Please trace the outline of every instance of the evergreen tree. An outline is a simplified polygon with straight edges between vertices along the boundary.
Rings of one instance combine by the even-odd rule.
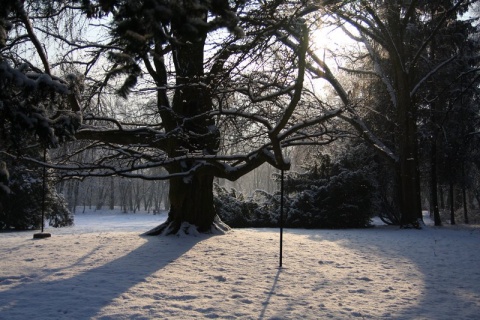
[[[418,126],[422,118],[421,114],[425,102],[423,98],[428,82],[441,70],[454,63],[457,57],[455,50],[446,51],[434,61],[425,60],[436,37],[447,37],[451,30],[450,26],[459,20],[459,15],[465,12],[472,3],[468,1],[412,2],[398,1],[361,1],[355,2],[346,1],[337,3],[329,7],[333,15],[337,16],[341,24],[346,23],[354,29],[344,28],[350,37],[364,46],[366,55],[356,55],[360,61],[367,59],[371,62],[370,67],[366,63],[347,70],[362,77],[369,75],[377,77],[389,99],[386,101],[393,116],[384,118],[393,123],[391,140],[385,140],[384,136],[375,134],[375,128],[370,128],[365,119],[365,112],[359,106],[371,107],[363,104],[362,97],[357,98],[348,95],[346,91],[332,75],[326,72],[318,75],[330,81],[341,97],[345,104],[354,106],[342,118],[351,123],[366,140],[381,154],[388,160],[395,173],[395,203],[400,213],[400,223],[405,226],[418,226],[417,220],[421,218],[421,192],[419,146],[420,132]],[[457,77],[461,71],[450,69],[449,79]]]
[[[478,119],[478,108],[472,100],[476,95],[473,89],[476,81],[475,68],[479,48],[478,37],[478,31],[473,25],[475,20],[469,19],[459,19],[460,15],[465,13],[468,7],[464,6],[455,14],[451,14],[441,32],[435,34],[428,46],[428,58],[424,67],[431,68],[449,60],[454,56],[455,60],[449,63],[435,73],[421,91],[424,96],[423,101],[419,101],[419,119],[421,133],[420,140],[425,147],[423,151],[424,162],[428,164],[428,172],[429,198],[436,226],[441,224],[438,185],[442,183],[452,189],[456,183],[461,184],[465,195],[465,173],[469,166],[469,159],[472,152],[471,145],[474,141],[469,133],[474,132]],[[441,11],[452,6],[453,1],[443,1],[435,5],[427,3],[424,10],[425,15],[430,17],[432,26],[441,19],[445,19]]]
[[[72,224],[72,217],[66,208],[65,203],[56,192],[49,180],[43,189],[43,176],[41,168],[32,168],[32,163],[40,163],[44,160],[41,155],[44,148],[58,146],[59,142],[72,137],[82,118],[71,111],[61,111],[70,108],[72,96],[69,83],[51,75],[38,39],[36,37],[21,1],[8,0],[2,3],[0,10],[0,151],[3,176],[1,184],[2,190],[0,201],[0,228],[32,229],[41,226],[41,216],[43,209],[54,227]],[[18,38],[8,38],[9,32],[14,27],[23,28],[28,32],[26,37],[39,52],[40,58],[44,63],[45,71],[41,71],[31,63],[18,58],[13,49],[17,43]],[[29,158],[29,163],[15,159],[18,157]],[[9,172],[9,178],[5,179],[5,172]]]

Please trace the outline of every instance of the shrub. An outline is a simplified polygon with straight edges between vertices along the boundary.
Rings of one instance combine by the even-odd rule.
[[[33,169],[21,164],[18,163],[9,165],[10,177],[9,185],[10,193],[0,195],[0,229],[30,230],[40,228],[42,223],[43,197],[43,179],[42,170],[38,168]],[[49,222],[51,226],[56,227],[68,226],[73,224],[73,218],[67,207],[65,200],[58,194],[50,181],[47,181],[46,185],[45,200],[45,217]]]
[[[319,179],[316,174],[309,173],[301,175],[294,174],[286,180],[287,195],[284,200],[284,209],[286,214],[284,226],[292,228],[358,228],[370,226],[370,222],[372,207],[372,199],[371,194],[374,188],[366,173],[360,170],[354,171],[343,170],[325,179]],[[278,227],[281,196],[277,193],[272,195],[262,191],[256,191],[251,198],[245,199],[241,193],[233,190],[229,192],[223,188],[216,188],[216,208],[223,221],[233,227]]]

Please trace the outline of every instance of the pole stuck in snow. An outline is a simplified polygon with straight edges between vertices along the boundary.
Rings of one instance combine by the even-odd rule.
[[[42,209],[41,232],[39,233],[35,233],[33,236],[34,239],[39,239],[51,237],[51,233],[45,233],[44,231],[44,227],[46,199],[46,168],[44,165],[43,170],[43,174],[42,195]],[[46,148],[44,148],[43,160],[45,164],[46,162]]]
[[[282,168],[281,172],[281,176],[280,195],[281,199],[280,200],[280,246],[279,263],[279,267],[281,268],[283,264],[283,222],[284,216],[283,218],[284,204],[284,171]]]

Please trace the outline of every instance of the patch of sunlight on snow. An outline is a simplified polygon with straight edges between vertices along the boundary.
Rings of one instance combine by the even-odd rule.
[[[417,307],[422,300],[426,285],[425,276],[422,271],[413,260],[401,254],[386,250],[369,243],[364,247],[358,246],[358,242],[365,245],[365,236],[370,230],[356,230],[350,233],[340,230],[325,230],[309,232],[304,230],[292,231],[295,235],[288,234],[285,238],[286,247],[284,260],[290,261],[292,259],[299,260],[297,267],[302,270],[302,277],[306,279],[318,278],[318,283],[311,286],[307,291],[325,291],[328,295],[328,299],[321,300],[324,310],[343,310],[340,315],[335,313],[335,317],[346,316],[350,310],[369,318],[389,317],[388,310],[394,310],[398,312]],[[297,243],[296,247],[288,247],[289,242]],[[361,241],[354,241],[360,235]],[[317,245],[311,246],[312,239]],[[370,236],[375,236],[374,231]]]
[[[459,297],[459,298],[465,306],[469,306],[470,307],[475,304],[476,308],[480,308],[480,295],[472,290],[473,289],[463,288],[457,288],[454,292],[455,295]]]

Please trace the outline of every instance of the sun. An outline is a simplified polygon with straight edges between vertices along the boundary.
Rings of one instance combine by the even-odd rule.
[[[311,45],[318,55],[323,56],[323,52],[328,52],[332,53],[341,51],[345,51],[345,49],[355,44],[355,41],[349,37],[347,33],[341,28],[337,26],[329,25],[317,29],[312,32],[311,37]]]

